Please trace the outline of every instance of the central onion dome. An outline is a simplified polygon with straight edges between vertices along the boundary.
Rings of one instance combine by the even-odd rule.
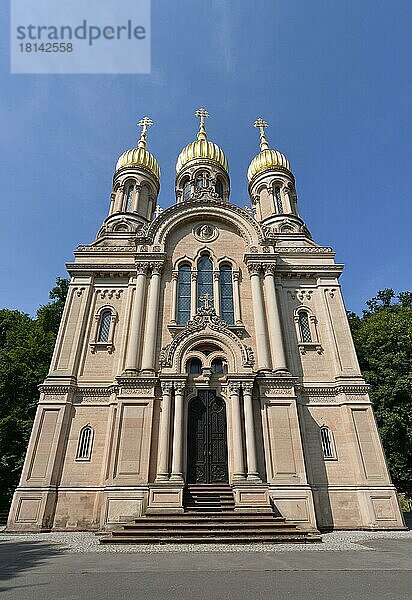
[[[142,118],[138,124],[142,129],[139,141],[138,142],[137,147],[131,149],[124,152],[119,158],[116,165],[116,172],[123,167],[142,167],[148,170],[159,182],[160,178],[160,168],[158,163],[154,156],[146,149],[147,142],[146,139],[146,134],[147,128],[153,124],[153,121],[147,117]]]
[[[193,160],[200,159],[205,159],[216,163],[219,165],[228,173],[229,169],[227,159],[222,149],[215,143],[207,140],[207,136],[204,124],[204,119],[209,116],[207,112],[204,108],[200,108],[195,114],[200,118],[200,125],[196,140],[186,146],[179,154],[176,165],[176,172],[179,173],[187,163]]]
[[[253,158],[249,166],[247,174],[248,180],[250,182],[254,176],[260,172],[270,169],[275,169],[280,168],[292,172],[290,163],[284,154],[277,150],[270,149],[266,139],[264,129],[269,126],[263,119],[259,118],[255,121],[254,126],[260,128],[260,146],[261,150],[260,153]]]

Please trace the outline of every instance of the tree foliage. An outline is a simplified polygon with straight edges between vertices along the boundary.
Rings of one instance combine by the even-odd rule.
[[[38,398],[38,386],[46,376],[49,366],[68,288],[68,280],[59,278],[50,294],[51,302],[39,308],[35,319],[24,313],[14,310],[0,309],[0,509],[7,507],[18,481],[28,443]]]
[[[350,323],[362,373],[371,388],[371,396],[379,429],[393,481],[399,491],[412,496],[412,292],[402,292],[396,296],[392,289],[381,290],[374,298],[366,302],[367,308],[361,317],[353,313],[348,313]]]

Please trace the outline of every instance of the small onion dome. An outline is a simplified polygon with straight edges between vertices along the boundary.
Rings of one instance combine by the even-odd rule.
[[[186,146],[179,154],[176,165],[176,172],[179,173],[186,164],[192,160],[197,159],[204,159],[212,161],[218,164],[228,173],[229,169],[227,159],[222,149],[215,143],[207,140],[207,136],[204,125],[204,120],[208,115],[207,111],[201,108],[194,114],[200,118],[200,125],[196,140]]]
[[[255,121],[254,126],[260,128],[260,146],[261,150],[260,153],[253,158],[249,166],[247,174],[249,183],[255,175],[259,172],[274,168],[282,168],[291,172],[291,166],[289,161],[284,154],[277,150],[269,149],[269,146],[265,136],[264,128],[268,126],[264,120],[259,118]]]
[[[158,181],[160,180],[160,168],[158,163],[154,156],[146,149],[146,135],[147,127],[151,126],[154,123],[147,117],[145,117],[137,124],[142,127],[142,130],[140,138],[136,147],[126,151],[119,157],[116,166],[116,171],[123,167],[130,166],[134,167],[137,166],[141,166],[151,172]]]

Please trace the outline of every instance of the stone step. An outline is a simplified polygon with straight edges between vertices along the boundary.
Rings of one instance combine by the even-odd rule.
[[[123,531],[134,531],[151,529],[156,530],[164,529],[163,530],[179,528],[183,530],[220,530],[226,529],[235,530],[248,530],[257,528],[262,530],[269,529],[275,530],[291,529],[291,524],[283,523],[274,523],[270,521],[250,521],[240,522],[222,521],[213,523],[207,522],[182,522],[175,520],[176,521],[156,522],[147,521],[127,524],[123,525]],[[297,527],[292,527],[294,531]]]
[[[188,512],[184,513],[178,513],[160,514],[162,513],[147,514],[137,520],[140,522],[144,520],[161,521],[172,521],[177,520],[181,522],[187,521],[190,522],[194,520],[199,521],[204,521],[212,523],[223,520],[229,520],[234,522],[240,521],[245,522],[249,520],[269,520],[273,522],[285,522],[285,518],[276,516],[269,512],[248,513],[231,511],[227,511],[224,513],[211,514],[207,512],[204,513],[200,512],[192,513]]]
[[[174,537],[170,535],[154,535],[151,533],[146,537],[125,536],[119,537],[105,536],[100,539],[100,543],[105,544],[168,544],[172,543],[181,544],[223,543],[228,544],[271,543],[310,543],[323,541],[319,535],[312,534],[300,535],[295,532],[287,534],[269,534],[265,535],[261,534],[257,535],[242,535],[227,537],[219,535],[208,536],[192,535]]]

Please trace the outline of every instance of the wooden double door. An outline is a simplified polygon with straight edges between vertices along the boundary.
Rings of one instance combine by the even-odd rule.
[[[197,396],[190,401],[188,409],[188,475],[187,479],[188,483],[206,484],[224,482],[228,482],[227,432],[226,407],[224,400],[216,395],[215,391],[211,390],[199,391]]]

